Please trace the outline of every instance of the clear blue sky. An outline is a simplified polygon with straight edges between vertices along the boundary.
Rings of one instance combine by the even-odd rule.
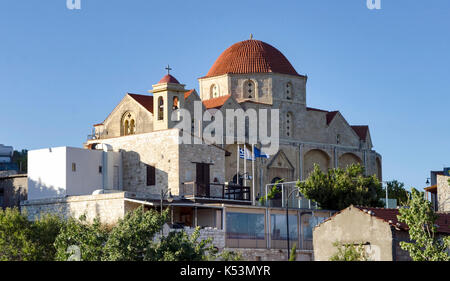
[[[127,92],[144,93],[165,74],[164,66],[171,64],[174,76],[189,88],[198,88],[197,78],[205,75],[220,53],[234,43],[248,38],[250,33],[257,39],[267,42],[282,51],[299,73],[308,74],[307,97],[308,106],[341,111],[350,124],[369,124],[375,149],[382,154],[384,180],[398,179],[407,185],[422,188],[430,170],[442,169],[444,165],[450,166],[450,132],[448,117],[450,106],[450,0],[382,0],[382,10],[367,10],[365,0],[217,1],[81,0],[82,10],[67,10],[65,0],[0,0],[0,98],[4,129],[0,131],[0,143],[13,146],[17,149],[34,149],[53,146],[82,146],[93,125],[102,121]]]

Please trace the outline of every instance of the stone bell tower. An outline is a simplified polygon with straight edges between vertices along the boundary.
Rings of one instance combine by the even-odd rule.
[[[184,93],[186,92],[184,84],[180,84],[177,79],[168,73],[158,83],[154,85],[152,85],[153,89],[148,92],[153,93],[153,113],[154,119],[153,126],[155,131],[173,128],[177,122],[180,117],[176,116],[172,121],[172,113],[176,110],[184,107]],[[169,73],[170,68],[168,67],[168,71]]]

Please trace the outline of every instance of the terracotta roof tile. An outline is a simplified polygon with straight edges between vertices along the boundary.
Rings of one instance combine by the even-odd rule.
[[[204,100],[203,102],[204,106],[208,109],[216,108],[220,108],[231,96],[232,95],[225,95],[227,96],[222,96],[220,97],[207,100]]]
[[[129,93],[127,94],[139,103],[150,112],[153,113],[153,96],[146,95],[132,94]]]
[[[339,111],[334,111],[332,112],[328,112],[326,116],[327,121],[327,125],[329,125]]]
[[[188,90],[188,91],[184,93],[184,98],[186,99],[196,90],[194,89],[190,89],[192,90]]]
[[[406,231],[409,229],[407,225],[398,221],[397,215],[399,215],[399,209],[374,208],[372,207],[368,207],[354,206],[358,209],[362,211],[366,210],[368,211],[372,211],[374,216],[387,222],[391,221],[393,226],[399,223],[398,228]],[[442,213],[438,213],[438,218],[436,221],[437,228],[437,232],[442,233],[450,233],[450,214]]]
[[[315,108],[307,107],[307,110],[310,111],[322,112],[326,113],[326,120],[328,126],[337,114],[340,111],[328,111]]]
[[[368,130],[369,130],[368,126],[364,125],[365,126],[351,126],[352,128],[355,132],[360,138],[360,139],[365,141],[366,139]]]
[[[180,84],[176,78],[169,74],[165,75],[158,83],[158,84],[163,83],[171,83]]]
[[[209,77],[221,75],[229,73],[237,74],[252,73],[265,73],[270,72],[293,75],[300,76],[287,59],[281,52],[272,46],[264,42],[257,40],[246,40],[234,44],[225,50],[217,59],[205,77]]]

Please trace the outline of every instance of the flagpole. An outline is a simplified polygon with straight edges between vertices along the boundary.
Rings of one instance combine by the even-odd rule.
[[[255,205],[255,164],[256,158],[254,152],[254,144],[252,144],[252,154],[251,158],[252,164],[252,204]]]
[[[236,180],[236,184],[239,185],[239,159],[240,157],[239,144],[240,143],[236,142],[237,146],[237,169]]]
[[[246,149],[246,145],[245,142],[243,146],[244,148],[244,180],[243,185],[246,186],[247,186],[247,182],[246,167],[247,166],[246,163],[247,159],[246,158],[246,153],[247,147]]]

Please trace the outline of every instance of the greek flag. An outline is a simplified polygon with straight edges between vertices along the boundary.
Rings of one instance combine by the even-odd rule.
[[[257,158],[271,158],[269,157],[271,156],[267,155],[260,150],[258,148],[254,147],[254,155],[255,153],[254,157]]]
[[[252,155],[251,151],[245,147],[245,149],[243,148],[239,148],[239,157],[242,159],[246,158],[245,159],[247,160],[254,161],[255,159]]]

